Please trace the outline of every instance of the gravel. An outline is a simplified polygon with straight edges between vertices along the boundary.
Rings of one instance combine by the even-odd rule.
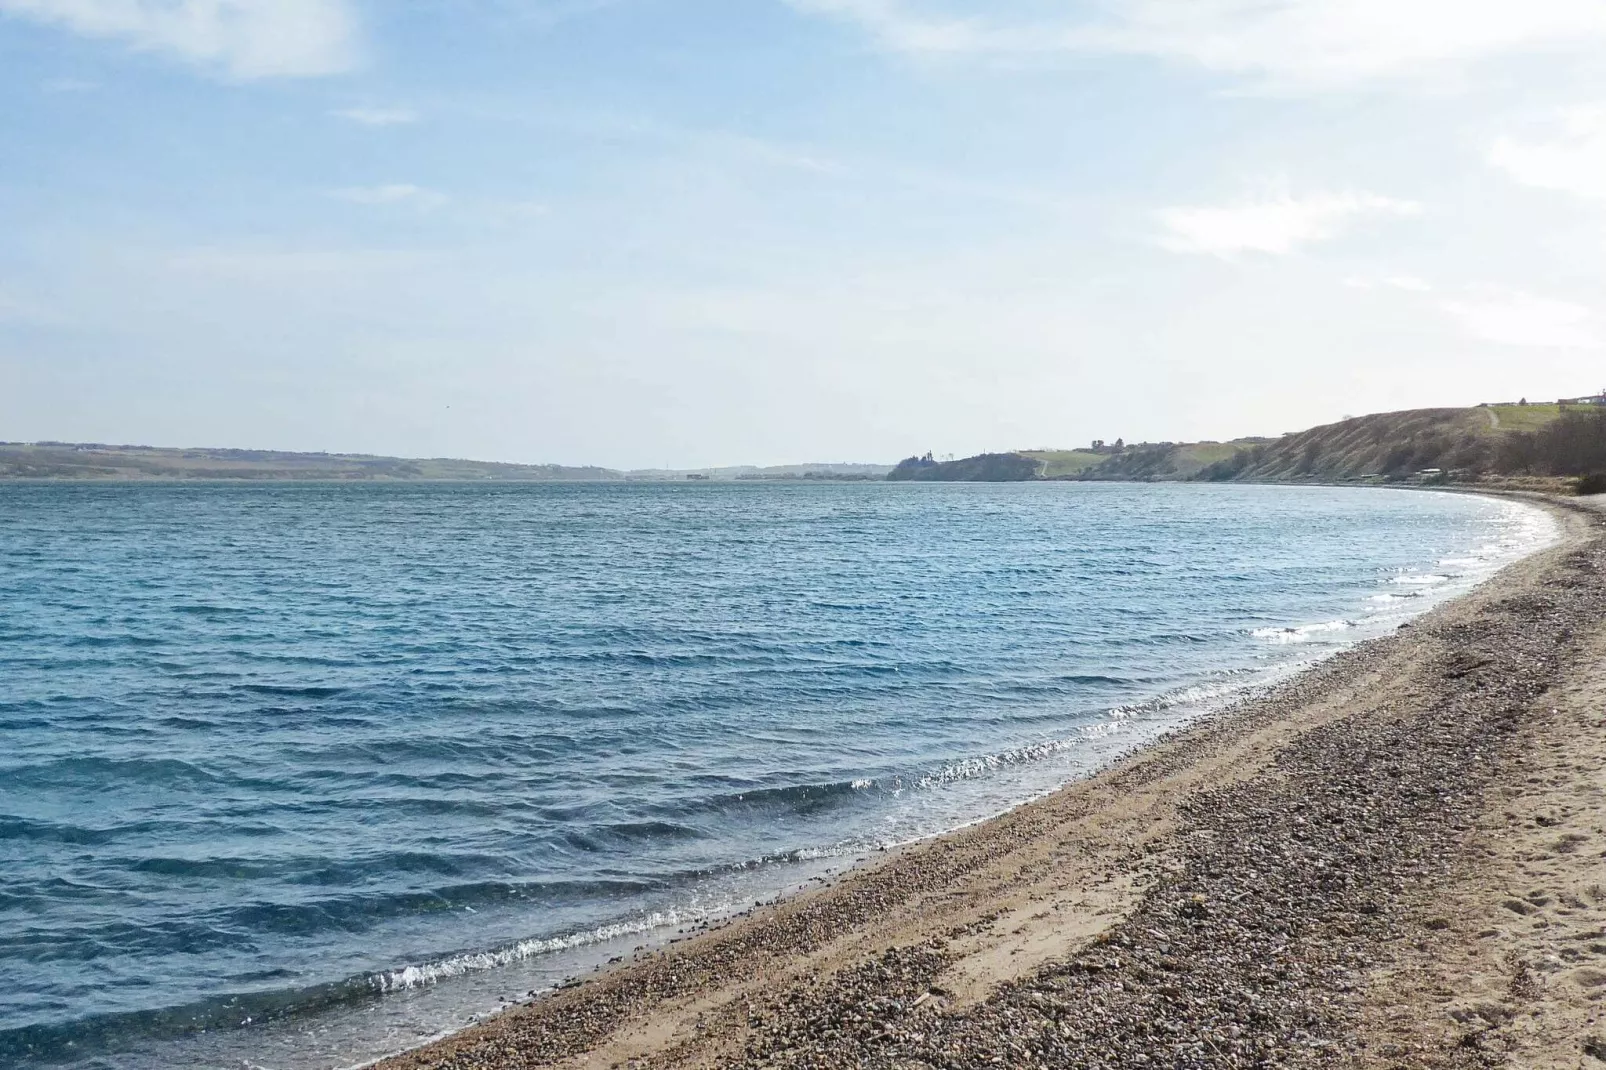
[[[1195,792],[1181,801],[1181,820],[1160,845],[1133,845],[1130,864],[1150,879],[1134,910],[1069,959],[1032,970],[977,1002],[958,999],[944,985],[966,936],[992,917],[916,942],[883,947],[853,962],[757,988],[734,1006],[710,1006],[709,1028],[728,1038],[721,1046],[685,1041],[648,1046],[630,1066],[721,1065],[747,1068],[1240,1067],[1359,1064],[1370,1058],[1357,1015],[1367,975],[1422,924],[1410,910],[1468,860],[1463,849],[1507,740],[1529,707],[1574,663],[1583,638],[1606,622],[1606,541],[1596,529],[1538,562],[1523,583],[1506,583],[1474,613],[1434,612],[1390,638],[1362,645],[1187,736],[1161,760],[1106,776],[1158,777],[1251,724],[1268,724],[1348,687],[1358,692],[1342,716],[1290,735],[1265,770],[1243,781]],[[937,843],[892,857],[827,892],[677,947],[498,1020],[476,1033],[400,1058],[389,1066],[459,1070],[546,1066],[588,1051],[664,1000],[704,993],[818,950],[845,933],[873,928],[877,914],[925,889],[949,887],[1035,832],[1030,818],[1014,821],[1008,834]],[[1406,650],[1411,658],[1404,681],[1379,692],[1364,681]]]

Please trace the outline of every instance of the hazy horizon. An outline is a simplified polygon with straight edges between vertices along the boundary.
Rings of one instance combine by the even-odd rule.
[[[530,0],[0,0],[0,133],[7,161],[0,183],[0,438],[354,453],[644,469],[894,461],[907,455],[1280,434],[1360,413],[1583,394],[1602,387],[1606,308],[1606,7],[1593,0],[1470,5],[1440,0],[1242,0],[960,3],[955,0]]]

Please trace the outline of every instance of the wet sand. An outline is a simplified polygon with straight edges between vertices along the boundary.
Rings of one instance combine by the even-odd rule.
[[[387,1070],[550,1067],[925,1067],[1606,1066],[1606,1031],[1596,1019],[1606,986],[1606,534],[1596,513],[1559,503],[1564,539],[1386,638],[1370,642],[1041,800],[980,825],[901,850],[836,882],[650,953],[432,1045],[380,1063]]]

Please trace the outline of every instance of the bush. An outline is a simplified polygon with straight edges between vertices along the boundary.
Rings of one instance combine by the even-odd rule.
[[[1574,489],[1577,495],[1590,495],[1606,493],[1606,473],[1600,472],[1595,472],[1583,476],[1577,479]]]
[[[1514,432],[1508,435],[1501,449],[1502,466],[1507,471],[1566,476],[1583,476],[1606,471],[1606,406],[1590,406],[1583,410],[1568,410],[1550,424],[1535,432]]]

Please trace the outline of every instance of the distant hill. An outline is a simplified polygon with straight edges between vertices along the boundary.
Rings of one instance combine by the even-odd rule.
[[[849,480],[882,479],[892,470],[890,465],[829,462],[767,467],[745,466],[706,469],[622,471],[594,466],[532,465],[440,458],[412,459],[368,455],[206,448],[180,449],[130,445],[43,442],[37,443],[0,443],[0,479],[124,480],[363,481],[501,481],[505,482],[655,480]]]
[[[477,480],[530,481],[623,479],[623,474],[606,468],[508,464],[451,459],[410,459],[350,454],[305,453],[211,448],[181,449],[126,445],[47,443],[0,443],[0,479],[174,480],[238,480],[261,481],[312,480],[364,481],[385,480]]]
[[[1227,442],[1171,443],[1142,443],[1114,448],[1071,450],[1043,450],[1021,451],[1021,455],[1041,462],[1040,478],[1055,479],[1140,481],[1190,479],[1212,464],[1233,457],[1238,450],[1272,440],[1260,439],[1243,439]]]
[[[1364,416],[1322,426],[1238,450],[1204,469],[1199,477],[1206,480],[1321,481],[1403,478],[1431,469],[1472,474],[1495,470],[1502,432],[1483,409],[1426,409]]]
[[[1466,408],[1421,409],[1356,417],[1275,438],[1246,438],[1227,442],[1106,444],[1071,450],[1025,450],[937,463],[911,457],[888,478],[943,480],[997,479],[1163,481],[1320,482],[1421,482],[1540,481],[1599,474],[1606,480],[1606,400],[1578,399],[1571,402],[1497,404]],[[1021,475],[1025,462],[1034,466],[1032,475]]]
[[[1203,470],[1198,478],[1209,480],[1287,481],[1396,481],[1414,479],[1462,483],[1493,479],[1573,477],[1606,471],[1606,403],[1504,404],[1455,409],[1423,409],[1364,416],[1314,428],[1240,450]]]

